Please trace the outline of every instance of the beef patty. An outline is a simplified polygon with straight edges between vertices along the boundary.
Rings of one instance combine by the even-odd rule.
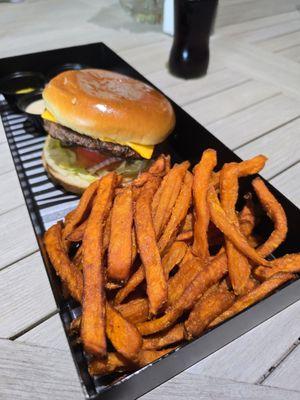
[[[45,129],[53,138],[58,139],[64,144],[68,146],[72,146],[75,145],[87,148],[93,150],[97,150],[103,153],[112,154],[117,157],[127,158],[132,159],[143,159],[139,154],[129,147],[125,145],[124,146],[116,143],[102,141],[76,132],[59,124],[45,120],[44,121],[44,125]]]

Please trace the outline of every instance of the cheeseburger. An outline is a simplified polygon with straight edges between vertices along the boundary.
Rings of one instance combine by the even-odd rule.
[[[170,103],[163,95],[147,84],[117,73],[98,69],[85,69],[68,71],[61,73],[49,82],[43,92],[46,109],[42,115],[45,128],[48,133],[43,153],[43,160],[45,168],[52,179],[63,186],[67,190],[80,194],[91,182],[113,170],[123,176],[123,183],[131,180],[148,167],[155,145],[165,140],[172,130],[175,123],[174,112]]]

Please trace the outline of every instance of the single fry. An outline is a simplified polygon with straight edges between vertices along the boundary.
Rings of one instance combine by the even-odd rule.
[[[131,239],[132,246],[131,251],[131,264],[133,264],[136,258],[137,254],[137,249],[136,236],[134,226],[132,226]]]
[[[170,168],[170,156],[168,155],[166,156],[162,154],[156,159],[150,167],[148,171],[151,174],[155,175],[162,176],[169,172]]]
[[[159,188],[156,194],[153,199],[152,204],[153,216],[154,228],[157,238],[160,238],[162,232],[165,226],[169,219],[174,205],[179,194],[184,177],[188,168],[190,167],[190,163],[186,161],[174,166],[164,178],[161,184],[161,189]]]
[[[111,228],[110,241],[108,251],[108,263],[107,274],[109,279],[117,281],[126,281],[129,276],[132,259],[132,234],[133,214],[132,191],[131,187],[127,187],[115,197],[111,213],[112,214],[111,221]]]
[[[223,253],[213,258],[213,259],[208,265],[199,272],[191,284],[187,287],[182,295],[174,305],[168,308],[165,314],[160,318],[138,324],[137,326],[140,332],[144,336],[149,335],[171,327],[184,312],[191,309],[204,292],[224,277],[227,272],[227,259],[225,253]]]
[[[121,304],[115,307],[121,314],[124,318],[133,324],[137,324],[137,323],[146,321],[148,319],[149,313],[149,304],[148,299],[144,298],[138,298],[133,300],[132,300],[127,303],[123,304]]]
[[[134,325],[123,317],[120,312],[115,309],[108,303],[106,303],[106,333],[112,344],[118,353],[119,353],[129,360],[136,361],[138,358],[138,354],[141,349],[143,341],[141,336],[135,325]]]
[[[211,218],[213,222],[235,246],[238,250],[257,264],[262,265],[268,266],[269,263],[257,253],[257,251],[251,247],[248,243],[246,239],[237,229],[234,224],[230,222],[221,206],[215,190],[212,185],[208,192],[208,199],[210,210]]]
[[[123,288],[120,289],[116,295],[114,300],[114,304],[117,305],[121,304],[129,295],[131,293],[142,283],[145,278],[145,273],[144,268],[145,267],[141,266],[137,269],[137,271],[132,274],[128,281]]]
[[[78,269],[82,270],[82,246],[80,246],[77,250],[75,255],[72,260],[72,262]]]
[[[188,248],[186,244],[181,242],[174,242],[172,245],[165,254],[162,259],[162,262],[163,268],[168,279],[170,273],[176,265],[179,265],[185,256],[186,253]]]
[[[187,242],[191,240],[191,238],[192,240],[194,235],[192,230],[188,231],[186,231],[179,234],[176,238],[177,241],[182,241],[186,242],[187,240]]]
[[[163,307],[167,300],[167,286],[166,277],[163,269],[159,252],[156,241],[156,237],[151,212],[151,202],[152,198],[148,190],[144,190],[138,197],[135,206],[135,210],[134,219],[137,238],[138,247],[140,255],[145,271],[147,286],[147,292],[149,300],[149,312],[154,315]]]
[[[256,156],[251,159],[243,161],[239,163],[238,162],[239,168],[238,173],[238,177],[243,177],[256,174],[260,172],[264,167],[266,162],[269,159],[265,156],[263,155],[259,155],[257,156]],[[220,170],[213,175],[213,181],[212,183],[216,188],[219,184]]]
[[[132,186],[138,187],[142,187],[144,185],[151,175],[162,177],[169,171],[170,167],[170,156],[160,155],[152,164],[148,170],[148,171],[144,172],[137,177],[132,183]]]
[[[93,376],[101,375],[102,376],[110,374],[114,372],[122,372],[129,371],[135,368],[135,364],[134,364],[127,360],[122,355],[115,352],[110,352],[107,354],[107,358],[103,359],[95,359],[91,361],[88,367],[89,374]]]
[[[47,253],[52,264],[57,274],[60,278],[63,283],[67,288],[72,297],[80,303],[82,295],[83,287],[83,280],[81,271],[71,262],[66,252],[63,244],[62,235],[62,227],[60,223],[57,223],[47,230],[44,237],[44,241]]]
[[[242,233],[245,237],[249,237],[252,233],[253,230],[255,226],[255,220],[254,207],[251,193],[248,193],[245,197],[246,203],[241,211],[238,216],[240,229]]]
[[[235,297],[233,293],[229,291],[226,285],[218,284],[210,288],[198,301],[193,308],[189,316],[184,325],[187,332],[188,339],[191,339],[201,335],[208,325],[212,321],[223,312],[231,306],[234,302]]]
[[[110,173],[100,180],[97,192],[85,232],[82,245],[83,247],[83,269],[84,283],[82,309],[81,336],[84,348],[88,352],[101,357],[106,355],[105,316],[105,300],[104,275],[102,259],[103,253],[103,235],[105,221],[108,216],[112,203],[112,199],[118,176],[114,173]]]
[[[99,179],[90,185],[84,192],[80,199],[79,204],[73,212],[68,214],[68,218],[65,221],[65,226],[62,235],[63,241],[66,240],[73,230],[84,221],[90,211],[91,207],[99,185]]]
[[[296,277],[294,274],[286,273],[278,273],[267,280],[250,292],[244,296],[240,298],[227,310],[210,323],[209,328],[213,327],[228,319],[266,297],[269,294],[277,288],[286,282],[295,278]]]
[[[136,364],[129,361],[121,355],[117,353],[108,353],[107,359],[103,360],[95,359],[90,363],[88,368],[90,375],[105,375],[109,374],[113,372],[121,372],[133,370],[138,367],[142,367],[148,364],[153,362],[157,359],[165,355],[175,348],[168,348],[170,349],[156,350],[141,350],[139,354],[139,358]]]
[[[161,255],[173,240],[174,241],[179,228],[187,213],[190,206],[192,191],[193,176],[188,170],[185,175],[182,186],[176,201],[169,220],[158,243],[158,247]]]
[[[287,232],[287,221],[285,213],[281,205],[275,198],[264,183],[261,178],[257,178],[252,181],[253,187],[260,201],[268,216],[270,217],[274,224],[274,229],[267,241],[260,246],[257,251],[263,258],[270,254],[285,240]]]
[[[194,219],[193,214],[194,213],[190,212],[186,215],[181,231],[181,232],[185,232],[193,230],[194,226]]]
[[[207,194],[213,170],[217,163],[217,159],[216,150],[208,149],[203,152],[200,162],[194,167],[193,195],[194,199],[194,211],[195,217],[194,232],[193,253],[205,261],[209,258],[209,250],[207,234],[210,219],[209,214],[209,209],[207,201]]]
[[[111,221],[112,215],[111,211],[110,211],[105,223],[103,238],[103,255],[108,248],[110,240],[111,228]]]
[[[183,341],[185,338],[185,332],[184,325],[180,323],[171,328],[165,332],[156,334],[156,335],[150,338],[144,338],[143,340],[143,344],[142,348],[145,350],[158,350],[173,344]]]
[[[83,237],[87,224],[87,220],[86,220],[82,223],[69,234],[66,238],[68,241],[73,242],[78,242],[82,241]]]
[[[184,243],[174,242],[168,251],[164,256],[162,260],[162,264],[166,275],[168,276],[171,271],[174,267],[180,263],[186,252],[187,247]],[[119,290],[119,291],[116,295],[114,303],[116,305],[121,304],[126,298],[131,293],[135,290],[138,285],[142,283],[145,278],[144,266],[140,266],[134,274],[130,278],[125,286]]]
[[[239,224],[235,208],[238,197],[238,164],[234,163],[224,164],[220,174],[220,187],[221,205],[227,217],[232,225],[239,231]],[[228,264],[229,275],[234,292],[237,295],[245,294],[251,270],[250,265],[247,259],[234,245],[231,241],[225,238],[225,242]]]
[[[280,258],[270,261],[271,268],[263,267],[261,266],[255,269],[255,276],[262,280],[267,279],[280,272],[295,273],[300,272],[300,253],[295,253],[293,254],[288,254]]]
[[[186,263],[181,265],[179,270],[173,277],[169,279],[168,284],[168,306],[175,304],[183,294],[185,290],[191,283],[204,266],[204,262],[200,258],[192,256]]]

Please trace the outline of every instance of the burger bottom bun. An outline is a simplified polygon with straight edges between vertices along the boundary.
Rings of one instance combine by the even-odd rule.
[[[87,187],[88,187],[91,182],[85,181],[87,180],[82,179],[77,175],[70,173],[66,174],[64,170],[63,170],[58,166],[52,167],[47,163],[47,159],[46,152],[43,152],[42,159],[44,167],[50,178],[54,183],[63,187],[65,191],[71,192],[77,194],[82,194]]]

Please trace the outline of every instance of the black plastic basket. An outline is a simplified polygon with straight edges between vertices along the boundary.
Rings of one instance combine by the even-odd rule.
[[[87,362],[81,346],[72,343],[68,338],[73,357],[80,377],[89,399],[130,399],[138,397],[159,385],[222,347],[296,301],[300,299],[300,281],[296,280],[283,286],[272,295],[195,340],[185,344],[171,353],[135,372],[121,375],[117,374],[97,379],[90,377],[87,370]],[[67,332],[70,322],[81,312],[72,300],[66,300],[62,295],[61,284],[47,258],[41,238],[47,228],[60,219],[78,203],[78,197],[65,192],[50,181],[43,167],[41,156],[45,135],[36,128],[26,116],[16,113],[0,94],[0,112],[9,145],[32,222],[64,327]],[[42,73],[46,76],[61,65],[70,64],[82,65],[94,68],[102,68],[122,73],[149,83],[146,79],[102,43],[98,43],[8,58],[0,60],[0,79],[13,72],[28,70]],[[167,141],[157,147],[156,151],[170,154],[173,161],[190,160],[192,164],[198,160],[203,150],[213,148],[217,150],[219,166],[226,162],[240,160],[236,155],[178,106],[172,102],[176,115],[176,128]],[[276,256],[300,250],[298,235],[300,223],[300,210],[268,183],[270,189],[283,206],[288,217],[289,231],[286,240],[276,252]],[[241,192],[251,191],[250,179],[242,179]]]

